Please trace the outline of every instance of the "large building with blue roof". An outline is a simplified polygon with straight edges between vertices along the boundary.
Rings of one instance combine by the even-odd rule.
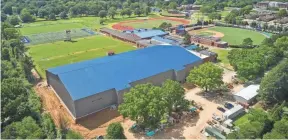
[[[109,107],[113,105],[117,105],[123,102],[123,94],[128,91],[132,87],[138,84],[151,83],[159,86],[167,79],[175,80],[180,82],[184,82],[187,75],[192,68],[202,63],[202,60],[182,47],[169,45],[160,45],[155,46],[105,57],[85,61],[52,68],[46,70],[47,84],[53,88],[57,95],[63,102],[75,120],[77,119]]]

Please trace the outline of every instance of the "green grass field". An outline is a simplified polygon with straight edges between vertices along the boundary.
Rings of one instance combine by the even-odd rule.
[[[228,52],[231,50],[219,49],[215,49],[217,48],[213,49],[212,50],[212,51],[217,53],[218,54],[218,58],[221,62],[222,63],[225,65],[229,65],[229,61],[227,57],[228,56]]]
[[[37,70],[42,78],[45,78],[45,70],[49,68],[55,67],[67,64],[69,64],[85,60],[106,56],[107,52],[112,50],[116,53],[124,52],[136,49],[131,45],[115,39],[110,38],[103,36],[92,36],[94,37],[83,38],[74,40],[78,42],[64,42],[62,41],[53,43],[37,45],[29,47],[28,53],[32,58]]]
[[[181,22],[174,21],[170,20],[166,20],[161,19],[157,20],[148,20],[144,22],[134,22],[126,23],[123,25],[130,26],[131,26],[135,28],[147,28],[160,27],[158,26],[164,22],[170,23],[173,25],[171,26],[182,24]]]
[[[222,40],[228,42],[229,44],[236,45],[242,44],[243,39],[250,37],[253,41],[253,44],[258,45],[256,44],[260,44],[265,38],[265,36],[258,32],[244,29],[228,27],[213,27],[208,29],[211,30],[221,32],[224,34],[224,38],[223,36]]]
[[[23,36],[24,35],[28,35],[42,33],[50,32],[63,31],[68,29],[83,28],[87,28],[98,29],[101,27],[108,26],[112,23],[116,23],[121,21],[134,20],[140,18],[144,18],[142,17],[137,17],[133,15],[131,17],[127,17],[115,16],[115,18],[113,19],[109,18],[105,19],[104,25],[101,25],[99,21],[100,21],[100,18],[98,17],[83,17],[68,19],[61,19],[54,21],[48,21],[41,19],[37,19],[37,21],[32,23],[23,24],[23,27],[19,29]],[[152,14],[150,14],[149,17],[158,17],[158,15]]]

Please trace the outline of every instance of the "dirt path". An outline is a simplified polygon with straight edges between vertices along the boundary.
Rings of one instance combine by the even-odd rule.
[[[167,20],[176,21],[186,25],[187,24],[191,23],[190,22],[189,20],[179,18],[163,17],[158,17],[160,18],[155,18],[143,19],[131,20],[119,22],[115,24],[112,25],[112,28],[116,30],[131,30],[135,29],[131,26],[124,25],[127,23],[131,23],[135,22],[133,23],[142,22],[147,22],[149,20],[159,20],[163,19]]]

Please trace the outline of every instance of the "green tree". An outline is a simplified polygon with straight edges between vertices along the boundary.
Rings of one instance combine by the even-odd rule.
[[[22,9],[20,16],[22,21],[25,23],[27,22],[31,22],[35,21],[35,18],[31,15],[27,9]]]
[[[56,15],[54,13],[50,13],[47,19],[50,20],[56,20]]]
[[[56,137],[56,127],[50,115],[51,114],[45,113],[41,115],[41,127],[46,136],[47,139],[55,139]]]
[[[187,45],[191,44],[191,37],[187,32],[184,36],[183,43]]]
[[[223,69],[220,68],[216,66],[209,62],[210,63],[205,63],[191,70],[188,77],[187,76],[187,81],[190,83],[196,84],[197,85],[204,89],[205,91],[212,90],[217,88],[223,84],[222,77],[223,73]]]
[[[103,25],[105,21],[105,20],[101,18],[99,21],[100,24]]]
[[[240,130],[236,132],[231,132],[233,133],[228,134],[227,138],[230,139],[260,139],[261,137],[262,131],[264,127],[264,125],[259,122],[255,121],[257,122],[246,123],[245,125],[240,125]]]
[[[9,23],[12,25],[18,25],[20,21],[18,17],[14,15],[12,17],[11,15],[8,19]]]
[[[279,48],[283,51],[288,51],[288,37],[284,36],[282,37],[277,39],[275,43],[274,44],[275,46]]]
[[[286,9],[281,9],[280,11],[279,9],[278,16],[278,17],[282,18],[287,16],[287,12]]]
[[[133,12],[129,9],[124,10],[126,11],[126,15],[129,17],[131,17],[132,13]]]
[[[107,139],[126,139],[126,136],[124,134],[124,130],[120,123],[111,123],[108,127],[106,131],[107,131],[107,133],[105,137]]]
[[[142,13],[140,9],[138,8],[137,7],[134,11],[135,12],[133,13],[139,17]]]
[[[257,24],[254,20],[252,23],[251,21],[250,27],[255,28],[257,27]]]
[[[10,57],[9,50],[8,48],[2,48],[1,55],[1,60],[6,60],[10,61]]]
[[[107,12],[105,10],[101,10],[98,14],[99,17],[102,18],[103,18],[107,16]]]
[[[171,1],[173,2],[170,2],[168,6],[170,10],[171,9],[176,9],[178,5],[175,1]]]
[[[261,80],[259,92],[260,98],[268,104],[272,104],[276,103],[280,101],[287,100],[288,98],[288,94],[287,96],[288,90],[287,86],[288,84],[287,80],[288,76],[287,74],[288,72],[288,60],[284,60],[281,62],[275,67]]]
[[[59,14],[60,19],[64,19],[68,18],[67,13],[68,12],[64,11]]]
[[[253,45],[253,40],[250,38],[245,38],[242,43],[242,46],[245,47],[252,47]]]
[[[65,136],[66,139],[83,139],[83,137],[78,133],[74,131],[70,130],[68,130]]]
[[[125,11],[127,10],[123,9],[120,11],[120,14],[123,18],[125,16],[127,12]]]
[[[1,13],[1,22],[2,22],[6,21],[7,17],[7,15],[3,13]]]
[[[27,116],[30,114],[29,104],[27,104],[27,100],[28,100],[27,96],[29,96],[29,90],[30,85],[21,79],[17,78],[12,78],[10,79],[5,79],[2,81],[1,90],[1,116],[2,122],[9,121],[9,122],[18,121]]]
[[[140,84],[130,89],[130,91],[124,94],[124,101],[123,103],[119,105],[118,110],[123,116],[124,117],[128,117],[132,120],[137,122],[140,125],[142,125],[147,128],[156,128],[161,119],[166,113],[167,115],[167,101],[163,100],[162,93],[162,88],[153,86],[152,84]]]
[[[177,107],[181,107],[178,105],[182,105],[183,102],[186,102],[185,97],[185,91],[179,82],[178,82],[171,80],[167,80],[163,83],[162,87],[163,91],[163,99],[167,101],[168,111],[169,114],[171,114],[173,110],[174,109],[172,108],[177,109]],[[186,107],[185,105],[184,108]]]
[[[147,7],[144,7],[144,13],[147,17],[151,12],[151,8],[149,6],[145,6]]]
[[[108,15],[113,19],[114,19],[114,17],[116,14],[116,8],[114,7],[110,7],[108,11]]]
[[[38,10],[38,15],[40,18],[44,18],[44,17],[48,16],[49,13],[48,13],[47,9],[41,8]]]
[[[282,110],[284,106],[285,108],[286,102],[284,101],[283,100],[282,104],[278,105],[280,104],[276,104],[273,109],[271,109],[269,113],[273,121],[280,121],[282,117],[281,116]]]
[[[7,2],[3,7],[2,9],[5,14],[13,15],[11,14],[13,14],[12,9],[13,3],[9,2]],[[3,3],[2,2],[2,4],[3,4]]]
[[[15,122],[5,127],[5,129],[2,133],[2,134],[1,138],[6,139],[43,139],[45,135],[39,126],[36,122],[32,117],[26,117],[20,122]]]

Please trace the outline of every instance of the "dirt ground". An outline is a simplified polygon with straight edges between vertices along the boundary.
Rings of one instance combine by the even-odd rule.
[[[224,95],[220,97],[218,95],[211,93],[213,94],[202,93],[201,89],[197,87],[185,85],[184,87],[188,87],[191,89],[186,89],[186,98],[189,100],[193,100],[202,106],[204,110],[201,111],[198,117],[191,118],[187,118],[169,128],[157,133],[152,137],[146,137],[145,134],[135,134],[128,131],[130,127],[135,123],[128,119],[124,119],[116,110],[112,110],[109,108],[79,120],[78,120],[76,124],[64,106],[57,97],[52,89],[46,86],[44,82],[39,82],[34,88],[36,92],[41,98],[45,112],[50,112],[51,115],[57,127],[61,127],[70,128],[73,130],[78,132],[87,139],[95,138],[97,136],[106,134],[106,130],[109,124],[113,122],[120,122],[124,128],[125,135],[129,139],[172,139],[205,139],[206,137],[202,135],[200,131],[207,125],[207,121],[212,119],[212,114],[215,113],[219,116],[223,116],[221,111],[217,110],[217,106],[224,104],[225,101],[229,101],[233,102],[232,94]],[[224,70],[224,74],[223,78],[224,82],[229,83],[232,81],[232,77],[236,73],[228,70]],[[238,92],[243,86],[239,85],[234,87],[232,93]]]
[[[189,31],[188,33],[191,35],[200,33],[201,32],[207,32],[214,33],[213,37],[217,37],[221,38],[224,37],[224,34],[220,32],[209,30],[209,28],[204,28],[202,29]]]

